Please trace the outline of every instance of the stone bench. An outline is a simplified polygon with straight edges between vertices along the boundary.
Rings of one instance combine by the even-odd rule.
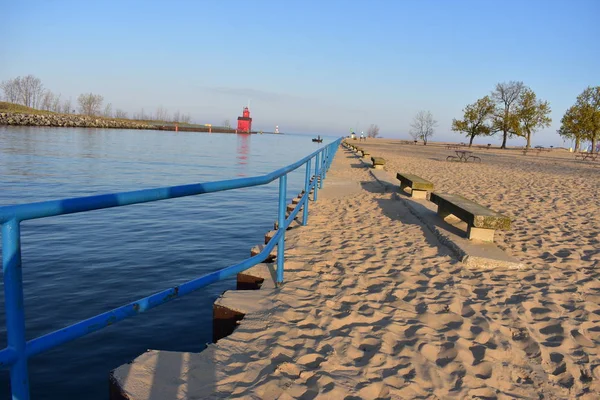
[[[426,199],[428,191],[433,191],[434,187],[433,183],[416,175],[404,173],[397,173],[397,178],[400,182],[400,187],[402,191],[408,186],[411,190],[411,197],[422,199]]]
[[[368,159],[370,157],[370,153],[366,150],[362,150],[362,156],[364,159]]]
[[[383,169],[385,164],[385,159],[384,159],[380,157],[371,157],[372,162],[373,164],[373,168],[378,169]]]
[[[510,230],[511,220],[507,217],[456,194],[440,193],[432,192],[429,200],[438,205],[437,214],[444,219],[450,215],[452,215],[467,223],[467,238],[490,242],[493,242],[494,234],[495,230]]]

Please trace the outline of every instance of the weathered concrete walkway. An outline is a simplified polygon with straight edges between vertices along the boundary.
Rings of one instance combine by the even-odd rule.
[[[426,398],[537,398],[541,392],[547,398],[567,397],[571,388],[598,390],[597,380],[583,378],[599,373],[598,369],[581,373],[576,384],[566,385],[561,363],[571,366],[575,356],[557,358],[552,347],[538,344],[557,335],[549,322],[539,317],[545,307],[540,298],[521,299],[526,272],[497,269],[484,271],[468,269],[399,201],[374,180],[362,163],[347,151],[340,149],[319,195],[318,205],[311,208],[309,226],[288,231],[285,286],[249,294],[255,312],[247,314],[235,332],[198,354],[151,351],[115,371],[115,377],[122,385],[124,398],[147,399],[255,398],[260,399],[321,398],[325,399]],[[555,362],[556,375],[545,363]],[[529,323],[536,329],[521,330]]]

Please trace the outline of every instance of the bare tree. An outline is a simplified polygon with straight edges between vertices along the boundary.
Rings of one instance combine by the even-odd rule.
[[[128,117],[128,116],[127,112],[121,109],[117,109],[115,113],[115,117],[119,119],[127,119]]]
[[[151,118],[145,114],[144,108],[143,107],[139,113],[134,113],[133,115],[133,119],[136,120],[148,120]]]
[[[172,121],[175,122],[180,122],[181,115],[180,114],[179,110],[177,110],[177,111],[173,113],[173,116]]]
[[[41,105],[44,95],[44,90],[43,85],[40,79],[32,75],[29,75],[22,78],[20,76],[16,78],[4,81],[0,85],[4,92],[4,96],[7,101],[24,105],[28,107],[37,108]]]
[[[51,110],[54,102],[54,95],[51,91],[47,90],[43,93],[42,99],[40,105],[40,109],[45,110]]]
[[[112,116],[112,105],[111,103],[107,103],[104,109],[103,116],[107,118],[111,118]]]
[[[422,111],[424,110],[418,112],[416,116],[413,118],[413,122],[411,125],[410,135],[417,140],[423,140],[425,146],[429,139],[434,133],[434,129],[437,125],[437,121],[433,119],[433,117],[430,111]]]
[[[185,123],[190,123],[191,121],[191,116],[188,114],[182,114],[181,117],[180,122]]]
[[[61,106],[60,102],[61,94],[57,95],[55,95],[52,104],[51,109],[53,112],[60,113],[61,111]]]
[[[498,83],[495,90],[492,93],[492,98],[496,104],[496,110],[493,117],[493,132],[503,132],[502,150],[506,148],[506,142],[509,135],[513,135],[518,129],[518,119],[515,110],[516,103],[525,87],[522,81],[511,81],[510,82]]]
[[[230,121],[229,119],[225,119],[222,123],[222,126],[226,128],[231,128]]]
[[[62,105],[62,113],[66,114],[70,114],[71,112],[71,98],[67,99],[65,99]]]
[[[367,133],[367,137],[372,138],[376,138],[379,134],[379,128],[377,124],[371,124],[368,129]]]
[[[32,75],[28,75],[21,79],[19,77],[16,79],[20,79],[20,95],[22,104],[28,107],[36,108],[39,107],[44,90],[43,85],[40,79]]]
[[[161,105],[156,109],[155,119],[159,121],[167,121],[168,117],[168,110]]]
[[[0,82],[0,87],[4,93],[4,99],[8,102],[15,103],[19,103],[20,99],[20,91],[19,82],[20,78],[16,78],[14,79],[10,79],[1,83]]]
[[[80,110],[81,114],[90,116],[99,115],[103,100],[103,96],[90,93],[85,94],[81,94],[78,98],[78,102],[80,106]]]

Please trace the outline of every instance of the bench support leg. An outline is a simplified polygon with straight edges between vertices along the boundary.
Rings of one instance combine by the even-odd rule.
[[[438,216],[442,218],[444,221],[448,216],[452,215],[449,211],[445,210],[442,206],[438,206],[438,208],[437,212]]]
[[[474,239],[489,242],[493,242],[494,238],[494,232],[496,232],[492,229],[487,229],[477,228],[469,226],[467,231],[467,235],[468,239]]]
[[[380,170],[384,169],[384,166],[379,164],[377,164],[372,167],[375,169],[380,169]]]
[[[400,192],[406,193],[405,188],[406,190],[407,185],[403,184],[405,183],[400,182]]]
[[[411,192],[411,197],[417,199],[426,199],[427,197],[427,191],[422,190],[418,190],[412,189]]]

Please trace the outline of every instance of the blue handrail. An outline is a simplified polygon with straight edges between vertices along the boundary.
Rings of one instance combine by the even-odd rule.
[[[285,237],[285,231],[303,207],[302,225],[306,225],[308,221],[308,198],[310,191],[314,190],[313,201],[317,201],[317,193],[320,188],[341,141],[338,139],[298,161],[268,174],[254,177],[99,195],[0,207],[0,223],[2,227],[2,259],[6,312],[7,347],[0,351],[0,368],[10,368],[12,400],[29,400],[28,358],[153,308],[247,269],[265,260],[277,244],[277,285],[283,284]],[[26,341],[22,279],[20,221],[170,199],[268,184],[279,178],[278,231],[260,253],[241,262],[191,280],[180,285],[170,288],[39,337]],[[306,166],[304,192],[299,203],[286,219],[287,174],[302,166]],[[311,164],[315,158],[314,173],[311,176]]]

